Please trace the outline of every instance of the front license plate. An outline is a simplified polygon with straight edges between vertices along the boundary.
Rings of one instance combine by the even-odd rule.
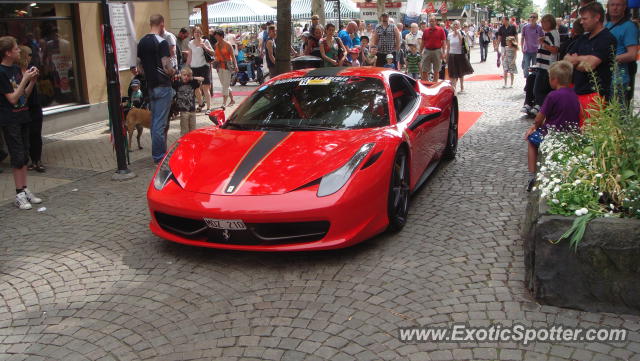
[[[232,220],[218,219],[204,218],[205,222],[209,228],[227,230],[247,230],[246,226],[242,220]]]

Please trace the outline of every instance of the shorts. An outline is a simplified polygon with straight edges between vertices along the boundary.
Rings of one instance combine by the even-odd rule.
[[[584,124],[585,119],[590,118],[590,114],[586,111],[589,110],[598,109],[598,103],[599,93],[590,93],[586,94],[578,95],[578,99],[581,106],[580,114],[579,119],[579,127],[582,128]]]
[[[27,165],[29,158],[29,123],[16,124],[12,123],[1,127],[10,157],[10,164],[12,168],[19,169]]]
[[[540,131],[540,129],[538,129],[535,131],[527,137],[527,139],[531,145],[536,146],[534,147],[538,148],[542,142],[544,138],[544,136]]]
[[[200,67],[192,68],[193,76],[199,77],[203,77],[204,79],[205,80],[201,83],[204,85],[210,85],[211,83],[211,68],[207,63],[207,65]]]

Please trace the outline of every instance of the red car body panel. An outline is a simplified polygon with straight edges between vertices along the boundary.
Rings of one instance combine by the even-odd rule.
[[[267,131],[249,130],[235,130],[212,127],[197,130],[183,136],[168,163],[176,181],[169,181],[162,190],[157,190],[151,181],[147,194],[151,218],[150,227],[153,233],[168,240],[189,245],[227,249],[266,251],[290,251],[334,249],[351,246],[384,231],[388,225],[387,207],[392,165],[399,146],[406,144],[409,157],[411,190],[415,188],[426,168],[442,156],[445,148],[454,94],[448,81],[435,84],[414,82],[421,100],[397,122],[389,78],[399,73],[388,69],[363,67],[342,69],[338,76],[355,76],[376,77],[384,82],[389,102],[390,126],[366,129],[321,131],[295,131],[288,134],[256,164],[233,192],[227,193],[226,187],[238,166]],[[279,244],[238,244],[210,238],[212,236],[185,237],[161,225],[158,219],[160,213],[191,220],[216,219],[241,220],[246,224],[276,224],[296,222],[329,222],[328,230],[322,239]],[[369,143],[375,144],[362,163],[341,189],[332,195],[317,197],[320,179],[344,165],[363,145]],[[441,108],[441,115],[412,130],[410,125],[418,116],[419,110],[428,107]],[[275,77],[271,82],[287,78],[305,76],[309,70],[299,70]],[[366,168],[361,165],[375,159]]]

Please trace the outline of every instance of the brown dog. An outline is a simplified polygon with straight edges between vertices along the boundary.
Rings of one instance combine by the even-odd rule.
[[[145,109],[135,108],[131,108],[128,112],[126,118],[126,127],[129,135],[128,150],[131,151],[131,146],[133,133],[135,128],[137,131],[137,139],[138,149],[143,149],[140,144],[140,139],[144,128],[150,129],[151,125],[151,111]]]

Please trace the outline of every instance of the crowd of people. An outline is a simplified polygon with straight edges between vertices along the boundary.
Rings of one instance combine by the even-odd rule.
[[[589,109],[597,109],[614,100],[629,107],[633,94],[639,38],[638,26],[632,21],[625,0],[609,0],[606,11],[600,3],[592,0],[582,0],[577,13],[579,17],[569,28],[560,30],[563,24],[550,15],[542,16],[541,24],[537,24],[537,14],[533,13],[522,30],[523,59],[522,66],[526,78],[525,101],[522,111],[535,118],[535,122],[525,135],[528,145],[528,163],[529,179],[527,191],[534,187],[537,162],[538,147],[550,129],[567,132],[579,131],[590,114]],[[498,32],[500,37],[507,34],[507,27],[513,26],[505,22]],[[508,71],[505,66],[505,85]],[[536,51],[534,63],[533,52],[534,47]]]

